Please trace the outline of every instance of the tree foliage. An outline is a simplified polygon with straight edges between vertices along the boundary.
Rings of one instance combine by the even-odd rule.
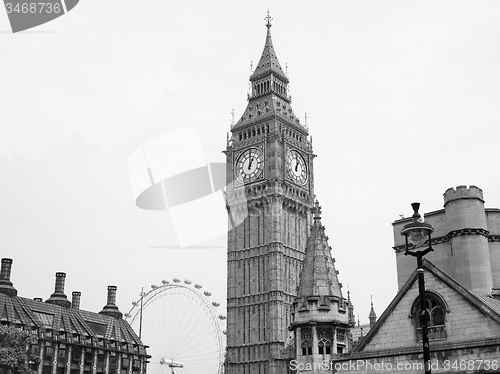
[[[32,337],[29,331],[18,330],[18,328],[5,326],[0,326],[0,374],[33,374],[36,372],[29,367],[29,362],[36,362],[37,358],[30,353],[30,347],[32,343]]]

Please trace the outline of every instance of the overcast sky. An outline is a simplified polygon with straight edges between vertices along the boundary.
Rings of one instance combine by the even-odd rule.
[[[264,19],[268,8],[273,18],[272,35],[279,62],[288,65],[293,110],[303,123],[306,111],[315,155],[315,191],[323,209],[323,220],[345,293],[348,287],[361,323],[368,321],[371,294],[379,317],[397,292],[392,223],[402,215],[411,216],[410,202],[419,201],[424,212],[442,209],[444,190],[457,185],[476,185],[483,189],[487,207],[500,207],[499,147],[500,101],[500,1],[247,1],[180,1],[82,0],[69,14],[21,34],[11,34],[6,13],[0,11],[0,255],[14,259],[12,279],[21,296],[48,298],[53,291],[55,272],[67,272],[66,293],[82,291],[82,308],[99,312],[106,303],[106,285],[118,285],[117,301],[122,312],[128,311],[142,288],[175,277],[201,283],[225,307],[226,287],[226,235],[193,249],[180,249],[169,213],[136,208],[129,178],[128,160],[131,153],[146,142],[185,126],[196,126],[208,162],[222,162],[233,108],[238,119],[246,107],[250,62],[257,64],[264,46],[266,31]]]

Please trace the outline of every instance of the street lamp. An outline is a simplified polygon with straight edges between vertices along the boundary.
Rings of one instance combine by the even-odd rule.
[[[420,303],[420,320],[422,335],[425,374],[431,374],[430,361],[430,352],[427,321],[426,311],[425,288],[424,279],[423,256],[434,250],[431,245],[431,234],[434,230],[432,226],[424,221],[419,212],[420,203],[412,203],[411,205],[414,211],[413,218],[413,222],[405,225],[401,231],[401,235],[405,236],[405,251],[404,255],[410,255],[417,258],[417,267]],[[428,242],[428,247],[422,250],[418,250],[427,242]],[[410,242],[412,246],[408,243]]]

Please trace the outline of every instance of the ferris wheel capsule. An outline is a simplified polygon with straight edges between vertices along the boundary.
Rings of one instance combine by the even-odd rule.
[[[220,303],[216,302],[212,302],[212,304],[215,308],[216,307],[220,306]]]
[[[223,315],[219,315],[219,319],[222,320],[226,320],[227,318],[227,317]]]
[[[173,282],[176,283],[180,283],[180,279],[176,278],[173,278]]]
[[[170,284],[170,282],[166,280],[162,280],[162,284],[166,285]]]
[[[204,295],[208,297],[212,295],[209,291],[205,291],[204,294]]]
[[[202,285],[198,284],[196,284],[193,286],[197,289],[201,289],[202,287]]]
[[[193,283],[191,281],[186,279],[185,281],[184,279],[184,283],[189,285],[189,284]]]

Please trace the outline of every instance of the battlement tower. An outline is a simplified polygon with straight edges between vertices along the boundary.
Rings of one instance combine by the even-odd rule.
[[[426,256],[430,261],[450,275],[466,288],[487,295],[500,293],[500,254],[497,248],[500,248],[500,209],[485,209],[483,191],[475,185],[466,186],[461,185],[454,188],[447,189],[443,195],[444,199],[444,209],[427,213],[424,216],[426,221],[435,227],[432,244],[435,251]],[[398,282],[399,288],[403,285],[414,270],[414,261],[404,255],[404,240],[400,233],[402,227],[412,219],[404,218],[393,223],[394,231],[394,240],[397,259],[398,275]]]

